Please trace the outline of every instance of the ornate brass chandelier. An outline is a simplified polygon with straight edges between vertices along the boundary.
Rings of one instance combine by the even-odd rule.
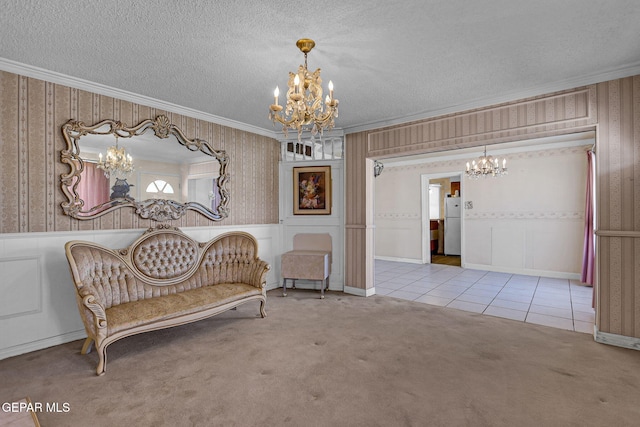
[[[481,177],[499,177],[507,174],[506,162],[506,158],[502,158],[502,163],[501,165],[499,159],[487,154],[485,145],[483,155],[479,157],[477,161],[473,159],[472,163],[466,162],[466,176],[472,179],[477,179]]]
[[[308,129],[314,135],[318,133],[322,134],[324,129],[333,129],[334,121],[338,116],[338,100],[333,97],[333,84],[330,80],[328,86],[329,93],[323,102],[322,82],[319,68],[311,74],[307,68],[307,55],[316,44],[312,39],[299,39],[295,45],[304,53],[304,65],[300,65],[297,73],[289,72],[288,89],[286,95],[286,103],[284,107],[279,104],[279,90],[277,86],[274,92],[274,104],[270,105],[269,117],[274,123],[278,122],[283,125],[283,131],[286,136],[288,128],[298,131],[298,140],[300,140],[303,132]]]
[[[112,146],[107,149],[106,159],[103,160],[103,155],[99,152],[99,160],[97,166],[98,168],[103,170],[105,176],[108,178],[112,175],[117,178],[125,178],[131,174],[134,169],[133,160],[130,154],[127,154],[125,148],[118,146],[118,136],[115,134],[116,142],[115,146]]]

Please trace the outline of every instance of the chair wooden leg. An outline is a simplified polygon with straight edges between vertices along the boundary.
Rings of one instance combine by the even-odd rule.
[[[81,354],[85,355],[91,352],[93,344],[93,339],[89,337],[88,337],[83,344],[81,351]]]

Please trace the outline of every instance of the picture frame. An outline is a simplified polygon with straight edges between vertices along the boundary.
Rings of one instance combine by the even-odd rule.
[[[330,215],[332,205],[331,170],[331,166],[315,166],[311,167],[293,167],[293,211],[294,215]]]

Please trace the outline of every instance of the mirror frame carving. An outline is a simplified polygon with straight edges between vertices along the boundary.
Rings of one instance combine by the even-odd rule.
[[[105,120],[88,127],[83,122],[71,119],[61,127],[67,148],[61,151],[61,162],[70,166],[70,172],[61,174],[61,188],[69,201],[61,203],[65,214],[77,219],[84,220],[94,219],[120,208],[132,207],[141,218],[156,221],[178,220],[189,210],[194,210],[212,221],[219,221],[228,217],[229,199],[228,183],[229,177],[227,170],[229,158],[224,150],[216,150],[206,141],[196,138],[191,140],[185,136],[181,129],[171,123],[166,116],[160,115],[153,119],[148,119],[131,128],[119,121]],[[131,198],[117,198],[83,211],[84,202],[79,196],[77,190],[84,167],[84,161],[80,156],[80,146],[79,141],[82,136],[90,134],[103,135],[113,134],[121,138],[129,138],[141,135],[150,127],[158,138],[165,139],[174,134],[179,143],[190,151],[199,151],[218,160],[220,164],[218,183],[220,194],[220,201],[216,213],[196,201],[183,203],[164,199],[152,199],[137,201]],[[106,124],[108,130],[101,130]]]

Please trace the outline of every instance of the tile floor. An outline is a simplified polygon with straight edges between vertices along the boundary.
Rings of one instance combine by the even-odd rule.
[[[479,313],[579,332],[592,334],[595,316],[592,306],[592,288],[581,285],[579,281],[466,269],[459,267],[436,264],[416,264],[375,260],[375,294]]]

